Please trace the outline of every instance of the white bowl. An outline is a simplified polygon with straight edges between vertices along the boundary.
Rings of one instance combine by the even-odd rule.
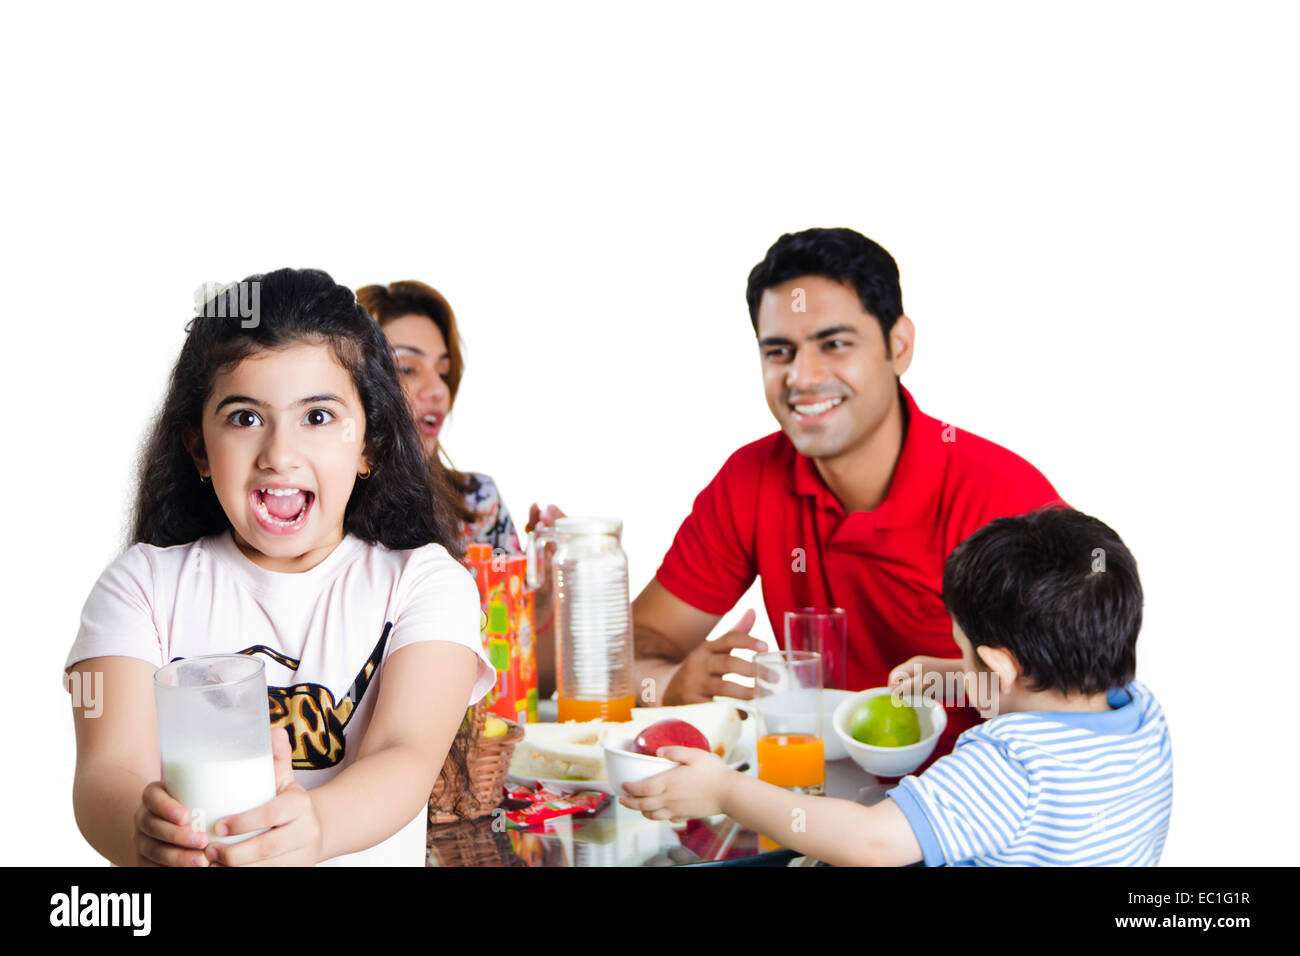
[[[825,760],[832,761],[843,759],[848,756],[847,750],[833,730],[833,722],[834,714],[839,704],[845,699],[855,696],[855,692],[837,689],[824,689],[823,696],[822,736],[824,742]]]
[[[679,766],[678,762],[655,756],[634,752],[635,738],[614,737],[610,735],[601,740],[607,777],[611,793],[617,796],[624,795],[623,787],[625,783],[637,782]]]
[[[835,709],[832,720],[832,729],[848,754],[858,766],[870,774],[880,777],[900,777],[912,772],[929,758],[946,726],[947,716],[943,707],[931,699],[921,696],[903,698],[917,710],[922,736],[918,743],[901,747],[880,747],[861,743],[852,738],[848,732],[849,721],[857,707],[868,698],[890,694],[889,687],[878,687],[859,692],[841,701]]]

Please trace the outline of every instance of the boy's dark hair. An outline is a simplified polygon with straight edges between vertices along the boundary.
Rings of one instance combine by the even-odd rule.
[[[364,443],[371,477],[357,481],[345,509],[344,532],[394,550],[406,550],[437,542],[459,559],[464,547],[445,495],[436,495],[422,446],[404,397],[386,337],[349,290],[320,270],[282,269],[252,276],[216,294],[191,321],[162,406],[145,443],[140,460],[130,543],[142,542],[162,547],[191,542],[231,527],[210,482],[202,483],[184,439],[201,431],[202,412],[218,372],[261,350],[280,349],[302,342],[328,344],[341,365],[350,373],[365,412]],[[251,301],[255,314],[245,319]]]
[[[855,290],[865,310],[877,318],[889,350],[889,333],[903,311],[898,267],[894,259],[884,248],[856,231],[846,228],[814,228],[795,233],[783,234],[768,250],[763,260],[754,267],[749,275],[746,296],[752,324],[757,334],[757,316],[762,295],[765,290],[793,279],[810,275],[832,279]]]
[[[1015,656],[1032,690],[1053,690],[1067,695],[1100,693],[1127,684],[1135,676],[1135,646],[1141,625],[1143,597],[1135,560],[1118,535],[1101,521],[1073,509],[1049,507],[1021,516],[995,519],[965,539],[948,558],[942,580],[945,606],[972,645],[1004,648]]]

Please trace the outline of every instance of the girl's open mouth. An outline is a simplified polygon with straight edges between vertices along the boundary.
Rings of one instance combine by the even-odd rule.
[[[250,495],[253,513],[263,529],[274,534],[293,534],[305,525],[315,498],[315,493],[304,489],[288,487],[266,487],[253,490]]]

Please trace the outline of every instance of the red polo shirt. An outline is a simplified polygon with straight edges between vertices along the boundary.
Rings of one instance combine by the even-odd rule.
[[[847,610],[849,690],[885,685],[889,670],[913,656],[959,657],[941,595],[945,559],[963,539],[994,518],[1021,514],[1048,503],[1064,505],[1051,484],[1031,465],[1007,449],[921,413],[907,389],[899,387],[908,414],[902,450],[887,495],[874,511],[846,513],[809,459],[799,453],[780,431],[738,449],[696,500],[656,575],[659,582],[679,599],[709,614],[726,614],[759,576],[774,636],[784,644],[784,611],[805,607],[839,606]],[[949,723],[932,759],[949,753],[957,735],[980,720],[973,708],[948,708]]]

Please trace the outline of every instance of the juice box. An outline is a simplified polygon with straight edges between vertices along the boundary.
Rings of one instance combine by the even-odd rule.
[[[488,709],[499,716],[519,722],[537,722],[537,677],[534,614],[534,592],[525,586],[525,556],[502,553],[492,554],[485,545],[473,544],[468,547],[465,564],[474,575],[479,590],[484,622],[483,638],[485,651],[497,672],[497,682],[488,695]]]
[[[525,586],[525,570],[526,560],[523,555],[511,558],[511,582],[519,581],[518,617],[516,626],[515,663],[519,680],[518,688],[523,694],[522,702],[517,700],[516,705],[525,714],[524,721],[538,722],[538,673],[536,660],[535,591]]]

